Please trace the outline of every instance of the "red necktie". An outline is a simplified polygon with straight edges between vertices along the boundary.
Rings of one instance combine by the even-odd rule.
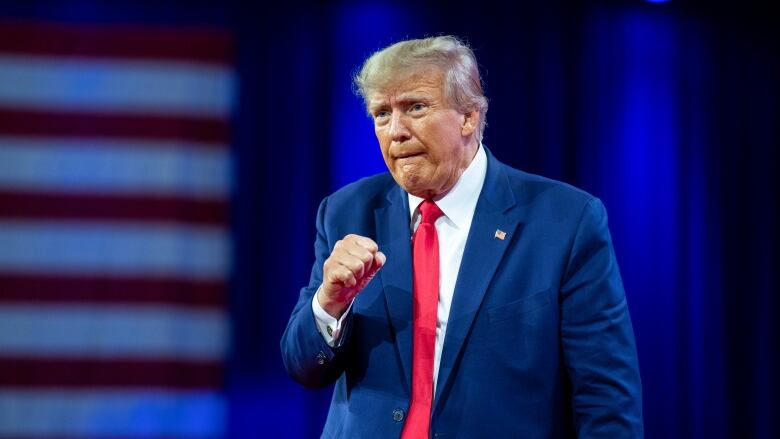
[[[433,369],[437,316],[439,285],[439,248],[437,234],[434,223],[444,213],[430,200],[425,200],[420,206],[421,220],[413,239],[413,348],[412,371],[412,393],[409,413],[401,435],[402,439],[428,438],[433,395]]]

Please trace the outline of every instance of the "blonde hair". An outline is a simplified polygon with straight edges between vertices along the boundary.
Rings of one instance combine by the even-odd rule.
[[[476,110],[480,112],[479,125],[476,132],[476,140],[481,143],[486,121],[486,114],[488,107],[488,102],[484,94],[477,63],[473,51],[463,42],[454,36],[438,36],[420,39],[415,39],[398,42],[376,52],[367,59],[354,79],[357,92],[368,106],[368,95],[370,91],[381,89],[404,74],[419,68],[434,66],[439,68],[444,74],[443,90],[445,98],[460,112],[464,114]]]

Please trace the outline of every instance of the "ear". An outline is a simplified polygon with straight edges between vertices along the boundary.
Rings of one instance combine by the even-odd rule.
[[[467,137],[474,133],[477,128],[479,123],[480,113],[477,109],[472,111],[464,114],[462,125],[462,136]]]

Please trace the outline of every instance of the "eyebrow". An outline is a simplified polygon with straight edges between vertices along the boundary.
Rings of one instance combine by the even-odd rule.
[[[420,101],[427,102],[433,99],[433,94],[421,91],[411,91],[401,94],[396,100],[396,102],[402,104],[407,104]],[[371,113],[379,109],[389,106],[389,103],[385,100],[381,100],[374,103],[370,103],[367,110]]]
[[[420,91],[412,91],[399,95],[397,102],[406,103],[412,101],[426,101],[430,100],[434,97],[431,93]]]
[[[384,108],[388,106],[388,103],[385,101],[380,101],[376,103],[369,103],[368,108],[368,112],[371,114],[380,109]]]

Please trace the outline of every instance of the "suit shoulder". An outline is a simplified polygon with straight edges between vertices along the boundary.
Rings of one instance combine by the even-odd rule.
[[[521,204],[542,204],[554,206],[559,209],[571,209],[575,211],[581,211],[584,206],[597,198],[584,190],[567,183],[516,169],[502,164],[509,182]]]
[[[389,172],[386,172],[362,178],[354,182],[348,184],[337,190],[327,197],[329,206],[338,209],[347,206],[352,210],[366,207],[376,206],[386,195],[391,190],[398,187]]]

